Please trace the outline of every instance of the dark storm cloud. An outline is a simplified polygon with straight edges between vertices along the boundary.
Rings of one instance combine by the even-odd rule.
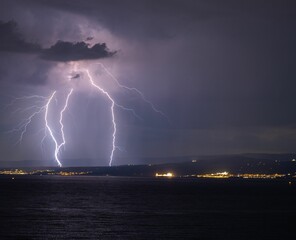
[[[0,21],[0,51],[20,53],[37,53],[42,59],[54,61],[59,61],[63,62],[72,61],[87,60],[104,58],[113,56],[117,51],[110,51],[107,47],[106,43],[97,43],[90,47],[90,45],[84,42],[74,42],[58,41],[52,46],[46,49],[41,47],[39,44],[27,42],[19,31],[17,23],[13,21],[4,22]],[[89,37],[88,40],[92,40]]]
[[[33,53],[37,52],[41,50],[41,47],[37,44],[27,42],[24,38],[19,32],[17,27],[17,23],[13,21],[5,22],[0,21],[0,51],[12,52]]]
[[[149,0],[94,0],[74,0],[70,1],[66,0],[27,0],[29,4],[41,6],[78,14],[83,15],[91,19],[97,20],[100,24],[111,30],[114,34],[129,38],[137,38],[145,41],[148,39],[169,39],[181,34],[194,33],[200,27],[199,24],[214,20],[221,20],[221,18],[235,18],[234,23],[240,24],[240,19],[250,14],[254,16],[264,17],[286,18],[288,13],[288,17],[292,17],[294,13],[295,3],[291,1],[272,0],[268,1],[260,0],[253,1],[235,0],[224,0],[226,1],[216,0],[207,1],[201,0],[166,0],[157,1]],[[224,30],[218,28],[217,34]],[[214,30],[210,28],[209,31]]]
[[[295,109],[296,103],[293,98],[296,85],[294,60],[296,55],[295,47],[296,35],[294,30],[296,25],[295,13],[296,5],[294,1],[276,0],[267,1],[261,0],[252,1],[218,0],[207,1],[199,0],[164,0],[160,1],[142,0],[102,0],[98,1],[68,0],[37,1],[31,0],[29,2],[44,8],[54,9],[83,16],[105,27],[115,35],[126,39],[130,42],[139,41],[139,48],[134,50],[141,54],[137,60],[144,66],[140,71],[136,62],[133,71],[138,71],[142,81],[140,88],[149,94],[149,88],[154,93],[153,84],[150,79],[158,79],[159,89],[162,83],[164,91],[160,93],[165,99],[172,99],[162,106],[175,122],[177,127],[192,128],[210,128],[236,126],[243,127],[256,125],[261,126],[273,126],[292,125],[296,119],[296,113],[291,109]],[[194,102],[194,109],[188,108]],[[168,104],[174,102],[172,106]]]
[[[105,43],[98,43],[90,47],[87,43],[83,42],[79,42],[75,43],[70,42],[58,41],[56,44],[47,49],[44,49],[41,55],[41,58],[48,60],[65,62],[70,61],[89,60],[94,59],[104,58],[113,56],[116,52],[110,52]]]
[[[221,14],[220,8],[210,8],[207,3],[199,1],[191,0],[182,1],[178,0],[164,0],[160,1],[142,0],[123,0],[90,0],[86,1],[82,0],[74,0],[70,1],[64,0],[53,0],[49,1],[43,0],[27,0],[28,4],[36,5],[60,10],[67,12],[71,12],[86,16],[90,19],[94,19],[117,35],[124,37],[128,36],[135,38],[140,38],[145,41],[145,40],[154,38],[165,39],[174,37],[175,35],[188,30],[192,30],[193,24],[197,21],[203,20],[213,16]],[[222,4],[220,4],[222,9],[223,8]]]
[[[75,74],[75,75],[71,77],[71,79],[75,79],[80,78],[80,74]]]

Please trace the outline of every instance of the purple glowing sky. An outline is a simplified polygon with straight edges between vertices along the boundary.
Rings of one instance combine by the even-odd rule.
[[[296,5],[291,1],[213,1],[173,0],[154,1],[140,0],[112,1],[54,0],[50,1],[36,0],[13,1],[2,0],[0,14],[0,87],[1,91],[0,148],[1,160],[23,160],[28,159],[52,162],[48,149],[42,156],[38,131],[42,126],[38,119],[34,122],[36,129],[30,127],[22,145],[14,146],[17,137],[6,133],[22,118],[21,114],[10,114],[14,111],[5,107],[13,97],[34,94],[48,96],[50,92],[57,89],[62,93],[67,90],[69,75],[73,77],[73,66],[75,62],[89,69],[100,83],[123,105],[134,108],[141,117],[137,118],[127,112],[118,110],[118,141],[123,149],[115,160],[115,164],[142,163],[146,157],[160,157],[257,152],[294,152],[296,139],[296,121],[294,93],[295,85],[295,46]],[[110,151],[110,118],[108,101],[93,91],[82,76],[71,83],[78,89],[66,116],[68,124],[66,130],[69,141],[62,159],[97,159],[96,165],[107,165]],[[169,117],[170,123],[157,113],[134,93],[129,93],[119,88],[97,63],[103,63],[121,84],[141,90],[149,100]],[[11,20],[15,22],[16,35],[2,26]],[[62,52],[69,46],[61,43],[74,43],[81,42],[81,46],[73,46],[71,54]],[[105,43],[106,49],[100,44]],[[23,102],[19,107],[25,107]]]

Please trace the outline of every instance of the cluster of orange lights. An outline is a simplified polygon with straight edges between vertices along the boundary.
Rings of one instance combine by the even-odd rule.
[[[157,173],[156,172],[155,177],[165,177],[169,178],[174,177],[174,174],[170,172],[166,172],[168,173]]]

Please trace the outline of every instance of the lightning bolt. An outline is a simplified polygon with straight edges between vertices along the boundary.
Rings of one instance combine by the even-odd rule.
[[[54,156],[56,161],[61,168],[62,166],[61,162],[59,158],[60,148],[66,144],[65,136],[64,133],[63,128],[64,130],[63,118],[63,114],[67,108],[68,106],[69,99],[73,91],[73,89],[71,89],[68,94],[66,98],[65,104],[63,108],[60,112],[60,116],[59,121],[61,128],[62,142],[59,144],[55,135],[49,124],[48,117],[49,106],[52,100],[56,93],[56,91],[53,92],[46,105],[45,106],[45,115],[44,117],[46,129],[47,129],[55,145]]]
[[[35,104],[31,106],[24,108],[20,108],[16,109],[13,113],[17,113],[18,112],[22,113],[27,112],[34,110],[31,114],[13,129],[9,132],[20,132],[20,136],[18,142],[21,143],[29,125],[32,123],[33,118],[40,114],[44,112],[44,121],[45,125],[44,130],[44,135],[41,141],[41,146],[43,146],[43,143],[49,135],[54,144],[54,158],[58,165],[58,166],[62,167],[61,161],[59,157],[61,149],[66,143],[66,139],[64,131],[64,114],[68,107],[70,98],[74,90],[71,88],[68,93],[65,99],[65,103],[59,113],[59,133],[57,134],[55,130],[51,126],[49,119],[49,113],[52,102],[55,98],[57,104],[56,94],[57,96],[57,90],[52,92],[49,97],[46,97],[37,95],[25,96],[20,98],[16,98],[8,105],[10,106],[15,104],[16,102],[24,100],[35,100]],[[91,87],[95,88],[97,90],[109,100],[110,104],[111,120],[113,129],[112,134],[112,147],[109,159],[109,166],[112,166],[113,157],[116,149],[120,150],[120,147],[116,145],[117,125],[115,115],[115,107],[131,112],[137,118],[142,119],[137,114],[134,109],[123,106],[117,103],[110,93],[105,89],[97,83],[94,80],[89,70],[90,69],[82,68],[82,70],[86,75],[89,81]],[[136,92],[141,98],[145,102],[156,112],[162,115],[168,119],[166,115],[161,111],[156,108],[151,102],[147,100],[142,92],[136,88],[126,86],[121,84],[106,67],[102,63],[98,63],[110,77],[114,80],[118,87],[122,88],[126,90]],[[74,64],[74,69],[76,73],[78,65]],[[68,79],[71,80],[72,79],[69,75]],[[80,76],[76,74],[75,76]]]
[[[44,104],[45,100],[48,100],[48,98],[43,96],[35,95],[31,95],[33,96],[26,96],[18,98],[14,98],[7,106],[8,107],[20,101],[24,101],[34,99],[35,99],[39,100],[35,102],[35,105],[29,107],[23,108],[19,108],[12,112],[12,114],[18,113],[18,112],[22,113],[26,113],[32,111],[30,110],[35,110],[26,118],[21,121],[16,127],[9,131],[7,131],[7,133],[20,132],[20,136],[16,143],[14,144],[21,144],[24,136],[27,131],[28,126],[30,125],[35,117],[45,111],[46,107],[46,104]],[[40,106],[37,102],[41,102],[45,105]]]
[[[38,109],[38,110],[32,113],[29,117],[25,119],[15,128],[7,132],[8,133],[17,132],[21,131],[20,136],[16,143],[17,144],[18,144],[22,143],[24,134],[26,133],[28,127],[32,121],[35,116],[36,116],[45,110],[45,106],[41,107],[37,107]]]
[[[7,107],[11,106],[18,101],[26,100],[37,99],[39,100],[37,101],[47,100],[47,98],[43,96],[39,95],[28,95],[30,96],[17,97],[19,98],[14,97],[14,98],[8,105],[7,103]]]
[[[66,98],[65,104],[63,109],[61,110],[60,114],[60,118],[59,122],[61,126],[61,130],[62,138],[63,141],[62,142],[59,146],[58,151],[59,153],[60,148],[66,144],[65,136],[64,133],[63,128],[64,130],[63,119],[63,115],[68,106],[69,99],[73,92],[73,88],[72,90],[71,88]]]
[[[96,84],[95,83],[88,69],[84,69],[84,70],[88,77],[91,85],[97,89],[104,95],[108,98],[111,103],[110,112],[111,110],[112,123],[113,127],[112,140],[112,150],[110,156],[109,162],[109,166],[113,165],[112,164],[114,153],[117,147],[116,146],[116,139],[117,125],[115,119],[114,108],[115,104],[116,106],[120,106],[121,105],[117,105],[114,100],[108,92],[98,85]]]
[[[101,63],[96,63],[96,64],[101,66],[106,73],[113,79],[117,86],[121,88],[126,90],[135,92],[140,96],[142,100],[148,104],[155,112],[160,114],[164,117],[170,122],[169,118],[161,111],[157,108],[155,106],[151,101],[149,101],[141,91],[134,87],[129,87],[120,83],[118,79]]]

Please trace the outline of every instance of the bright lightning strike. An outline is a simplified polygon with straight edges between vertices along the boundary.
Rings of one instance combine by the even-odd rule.
[[[61,126],[61,130],[62,138],[63,141],[62,142],[59,146],[58,151],[59,153],[60,148],[65,145],[66,141],[65,142],[65,137],[63,129],[64,129],[63,120],[63,113],[64,113],[68,106],[69,99],[72,93],[73,93],[73,89],[71,89],[66,98],[65,104],[63,109],[61,110],[60,114],[60,118],[59,122]]]
[[[142,99],[145,102],[156,112],[160,114],[164,117],[169,121],[168,117],[161,111],[155,107],[153,103],[147,99],[143,93],[141,91],[134,87],[129,87],[121,84],[117,78],[101,63],[96,63],[101,66],[108,75],[114,80],[118,87],[122,88],[129,91],[133,91],[137,93]]]
[[[112,164],[114,153],[116,149],[116,144],[115,146],[116,139],[116,135],[117,127],[115,119],[114,108],[115,105],[117,105],[113,99],[107,91],[106,91],[94,82],[92,77],[89,72],[89,70],[85,69],[85,71],[90,81],[91,85],[97,89],[102,93],[110,100],[111,104],[110,111],[111,109],[112,122],[113,126],[112,143],[112,149],[109,162],[109,166],[113,165]]]
[[[55,148],[54,155],[55,159],[60,167],[62,166],[62,165],[58,157],[58,153],[57,148],[58,150],[58,144],[56,139],[50,126],[49,127],[48,118],[48,114],[49,106],[52,100],[56,93],[56,91],[55,90],[49,99],[46,105],[46,109],[44,118],[45,122],[46,128],[50,134],[51,137],[55,144]]]
[[[52,102],[55,98],[57,104],[58,103],[56,97],[57,93],[57,89],[48,97],[41,96],[37,95],[25,96],[21,98],[16,98],[8,105],[10,106],[21,100],[35,100],[35,104],[29,107],[23,109],[19,108],[14,111],[14,113],[18,112],[20,113],[27,112],[35,110],[15,128],[9,132],[20,132],[20,136],[18,142],[21,143],[29,125],[32,123],[33,118],[40,114],[44,112],[44,120],[45,124],[44,129],[44,135],[41,141],[42,147],[45,140],[49,135],[52,140],[54,144],[54,159],[61,168],[63,166],[59,157],[61,149],[66,143],[66,139],[64,131],[64,114],[68,107],[70,98],[74,90],[71,88],[67,95],[63,106],[59,113],[59,133],[56,132],[51,125],[49,119],[49,113]],[[136,113],[134,109],[123,106],[117,103],[108,91],[95,82],[89,70],[90,69],[82,69],[82,71],[86,73],[88,79],[91,87],[95,88],[97,90],[110,101],[111,122],[113,127],[112,136],[112,149],[110,155],[109,162],[109,166],[112,166],[113,157],[116,149],[121,149],[116,145],[116,141],[117,125],[115,115],[115,107],[132,112],[135,117],[140,118]],[[166,115],[155,107],[151,102],[146,99],[143,93],[136,88],[131,88],[121,84],[107,69],[103,64],[99,63],[107,74],[114,80],[118,87],[122,88],[129,91],[133,91],[137,93],[141,98],[145,102],[156,112],[162,115],[168,119]],[[75,72],[77,72],[77,64],[75,64],[74,67]],[[79,74],[74,75],[79,77]],[[43,105],[39,106],[41,102]],[[69,80],[73,79],[69,77]]]
[[[60,132],[61,130],[62,140],[62,141],[59,145],[57,138],[56,138],[54,133],[50,126],[49,127],[48,116],[49,106],[52,100],[56,93],[56,91],[53,92],[46,105],[45,118],[44,117],[46,127],[55,145],[54,156],[56,161],[60,167],[62,166],[59,156],[60,148],[65,145],[66,142],[64,133],[63,128],[64,130],[63,119],[63,114],[66,109],[68,106],[69,99],[73,91],[73,89],[71,89],[67,96],[64,107],[63,108],[60,112],[60,117],[59,122],[61,127]]]
[[[18,113],[18,112],[22,113],[26,113],[31,111],[32,110],[36,110],[31,113],[30,113],[28,117],[24,119],[13,129],[7,132],[9,133],[20,132],[20,136],[16,144],[18,144],[22,143],[23,139],[24,136],[27,131],[28,126],[30,125],[35,117],[45,111],[46,107],[45,100],[46,100],[50,99],[43,96],[35,95],[31,95],[33,96],[26,96],[19,98],[14,98],[6,107],[11,106],[17,102],[20,101],[24,101],[33,99],[37,99],[37,100],[34,105],[23,109],[19,108],[12,112],[12,114]],[[40,106],[40,102],[44,104],[45,105]]]
[[[41,106],[43,107],[36,107],[37,109],[37,111],[33,112],[29,117],[25,119],[15,128],[10,131],[8,131],[8,133],[17,132],[21,131],[20,136],[16,144],[21,143],[23,141],[23,137],[26,132],[28,127],[32,121],[35,116],[36,116],[45,110],[45,106]]]

